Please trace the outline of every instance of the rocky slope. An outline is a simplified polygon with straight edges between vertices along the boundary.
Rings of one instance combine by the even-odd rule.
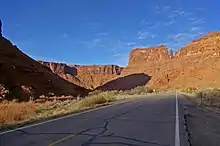
[[[16,98],[20,100],[29,100],[29,98],[36,98],[42,95],[58,95],[56,96],[65,95],[70,95],[75,97],[78,96],[85,96],[89,91],[85,89],[67,81],[61,78],[53,73],[46,67],[42,65],[36,61],[32,59],[21,51],[8,40],[0,35],[0,97],[3,97],[7,99],[11,99]]]
[[[74,83],[78,85],[89,89],[93,89],[113,79],[118,77],[121,73],[122,67],[120,67],[116,65],[92,65],[88,66],[76,65],[69,65],[62,63],[58,63],[50,62],[38,61],[42,64],[46,66],[54,73],[58,75],[64,79],[70,82]]]

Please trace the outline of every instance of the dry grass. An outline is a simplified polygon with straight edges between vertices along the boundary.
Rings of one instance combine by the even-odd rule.
[[[186,93],[192,97],[191,99],[200,105],[203,106],[217,107],[220,108],[220,89],[214,88],[211,88],[207,89],[200,89],[186,90],[182,90],[182,92]]]
[[[23,121],[30,118],[34,117],[36,115],[36,111],[35,106],[34,104],[29,102],[19,103],[10,102],[8,103],[1,103],[0,106],[0,125],[9,124],[16,122]]]
[[[85,110],[91,108],[93,108],[99,105],[106,104],[119,100],[130,98],[130,96],[135,97],[134,95],[142,95],[144,94],[153,92],[153,90],[145,87],[138,87],[129,91],[105,91],[107,92],[96,91],[91,93],[86,97],[82,99],[74,100],[68,100],[62,101],[58,100],[50,101],[41,102],[43,101],[29,102],[24,102],[20,103],[16,102],[1,102],[0,105],[0,126],[4,126],[10,124],[19,123],[23,121],[26,121],[42,119],[70,113]]]
[[[91,107],[95,105],[100,104],[112,102],[117,100],[116,95],[117,94],[113,91],[114,92],[110,92],[106,91],[108,92],[104,92],[97,94],[91,95],[91,96],[84,99],[79,102],[80,107]]]

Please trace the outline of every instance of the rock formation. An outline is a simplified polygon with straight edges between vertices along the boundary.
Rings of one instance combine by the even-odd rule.
[[[0,40],[2,37],[2,21],[0,19]]]
[[[181,49],[177,52],[176,57],[179,57],[183,56],[185,57],[198,55],[206,57],[209,56],[219,56],[220,54],[220,32],[211,32],[202,37],[198,39],[193,41]]]
[[[162,45],[161,46],[157,46],[149,48],[137,48],[132,50],[130,54],[129,62],[129,66],[133,66],[140,65],[147,63],[163,61],[169,59],[170,57],[170,55],[168,53],[168,48],[166,46]]]
[[[62,63],[58,63],[50,62],[38,61],[42,64],[50,68],[51,71],[56,74],[70,82],[74,83],[78,85],[89,89],[93,89],[117,77],[121,74],[122,67],[120,67],[116,65],[87,65],[89,66],[83,65],[69,65]]]
[[[184,47],[175,52],[175,54],[164,45],[151,47],[152,48],[137,48],[132,50],[130,54],[128,66],[124,68],[114,65],[69,65],[62,63],[47,62],[41,61],[38,62],[32,59],[22,52],[15,46],[1,35],[0,44],[0,98],[17,98],[21,100],[27,100],[31,98],[36,98],[42,95],[60,95],[83,96],[93,89],[104,90],[128,90],[141,85],[146,85],[153,88],[164,88],[169,89],[193,87],[205,88],[210,87],[220,87],[220,78],[218,77],[220,73],[220,32],[211,32],[198,39],[193,41]],[[2,30],[0,26],[0,34]]]
[[[15,46],[9,41],[3,37],[0,41],[0,86],[1,84],[0,93],[0,98],[11,99],[16,98],[20,100],[28,100],[31,98],[37,98],[41,95],[45,95],[54,94],[55,96],[66,95],[70,95],[74,97],[87,95],[88,90],[78,86],[63,79],[53,73],[46,67],[31,58],[22,52]],[[9,91],[8,92],[7,96],[5,91]]]
[[[164,46],[153,47],[151,48],[133,49],[130,55],[129,64],[124,70],[123,68],[122,75],[126,75],[134,73],[145,73],[153,77],[147,85],[153,88],[176,88],[199,87],[203,88],[208,87],[220,87],[220,78],[217,77],[220,72],[220,64],[219,66],[220,58],[220,32],[213,32],[209,33],[198,39],[193,41],[184,47],[178,50],[174,56],[172,55],[173,53],[168,54],[168,49]]]
[[[129,89],[135,85],[142,85],[141,78],[138,78],[139,82],[135,82],[134,78],[137,78],[136,74],[141,74],[143,73],[152,78],[146,82],[146,85],[155,88],[176,88],[199,87],[207,87],[209,86],[216,87],[220,86],[220,79],[217,78],[220,71],[220,61],[219,57],[220,53],[220,32],[212,32],[198,39],[193,41],[184,47],[178,50],[174,55],[172,50],[169,50],[165,45],[150,47],[152,48],[137,48],[132,50],[130,54],[128,66],[122,69],[121,67],[114,65],[107,65],[101,66],[95,65],[91,66],[71,65],[62,64],[56,63],[50,63],[40,62],[51,69],[53,73],[57,74],[68,81],[89,89],[100,89],[104,90],[121,89]]]

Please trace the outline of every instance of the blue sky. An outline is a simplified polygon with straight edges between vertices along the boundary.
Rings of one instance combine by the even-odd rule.
[[[124,66],[128,61],[129,53],[132,48],[141,47],[148,47],[163,44],[175,50],[182,47],[189,42],[207,32],[220,30],[220,21],[219,17],[220,11],[220,0],[61,0],[1,0],[0,11],[0,17],[3,21],[3,35],[8,38],[24,52],[35,59],[50,61],[65,62],[71,64],[116,64]]]

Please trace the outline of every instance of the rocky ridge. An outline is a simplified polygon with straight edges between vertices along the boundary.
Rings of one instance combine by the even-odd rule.
[[[81,96],[85,96],[89,90],[88,90],[65,80],[53,73],[46,67],[31,58],[25,54],[14,45],[8,40],[1,35],[0,38],[0,98],[9,99],[13,99],[15,98],[21,100],[27,100],[37,98],[42,95],[50,96],[54,96],[69,95],[74,97]]]

